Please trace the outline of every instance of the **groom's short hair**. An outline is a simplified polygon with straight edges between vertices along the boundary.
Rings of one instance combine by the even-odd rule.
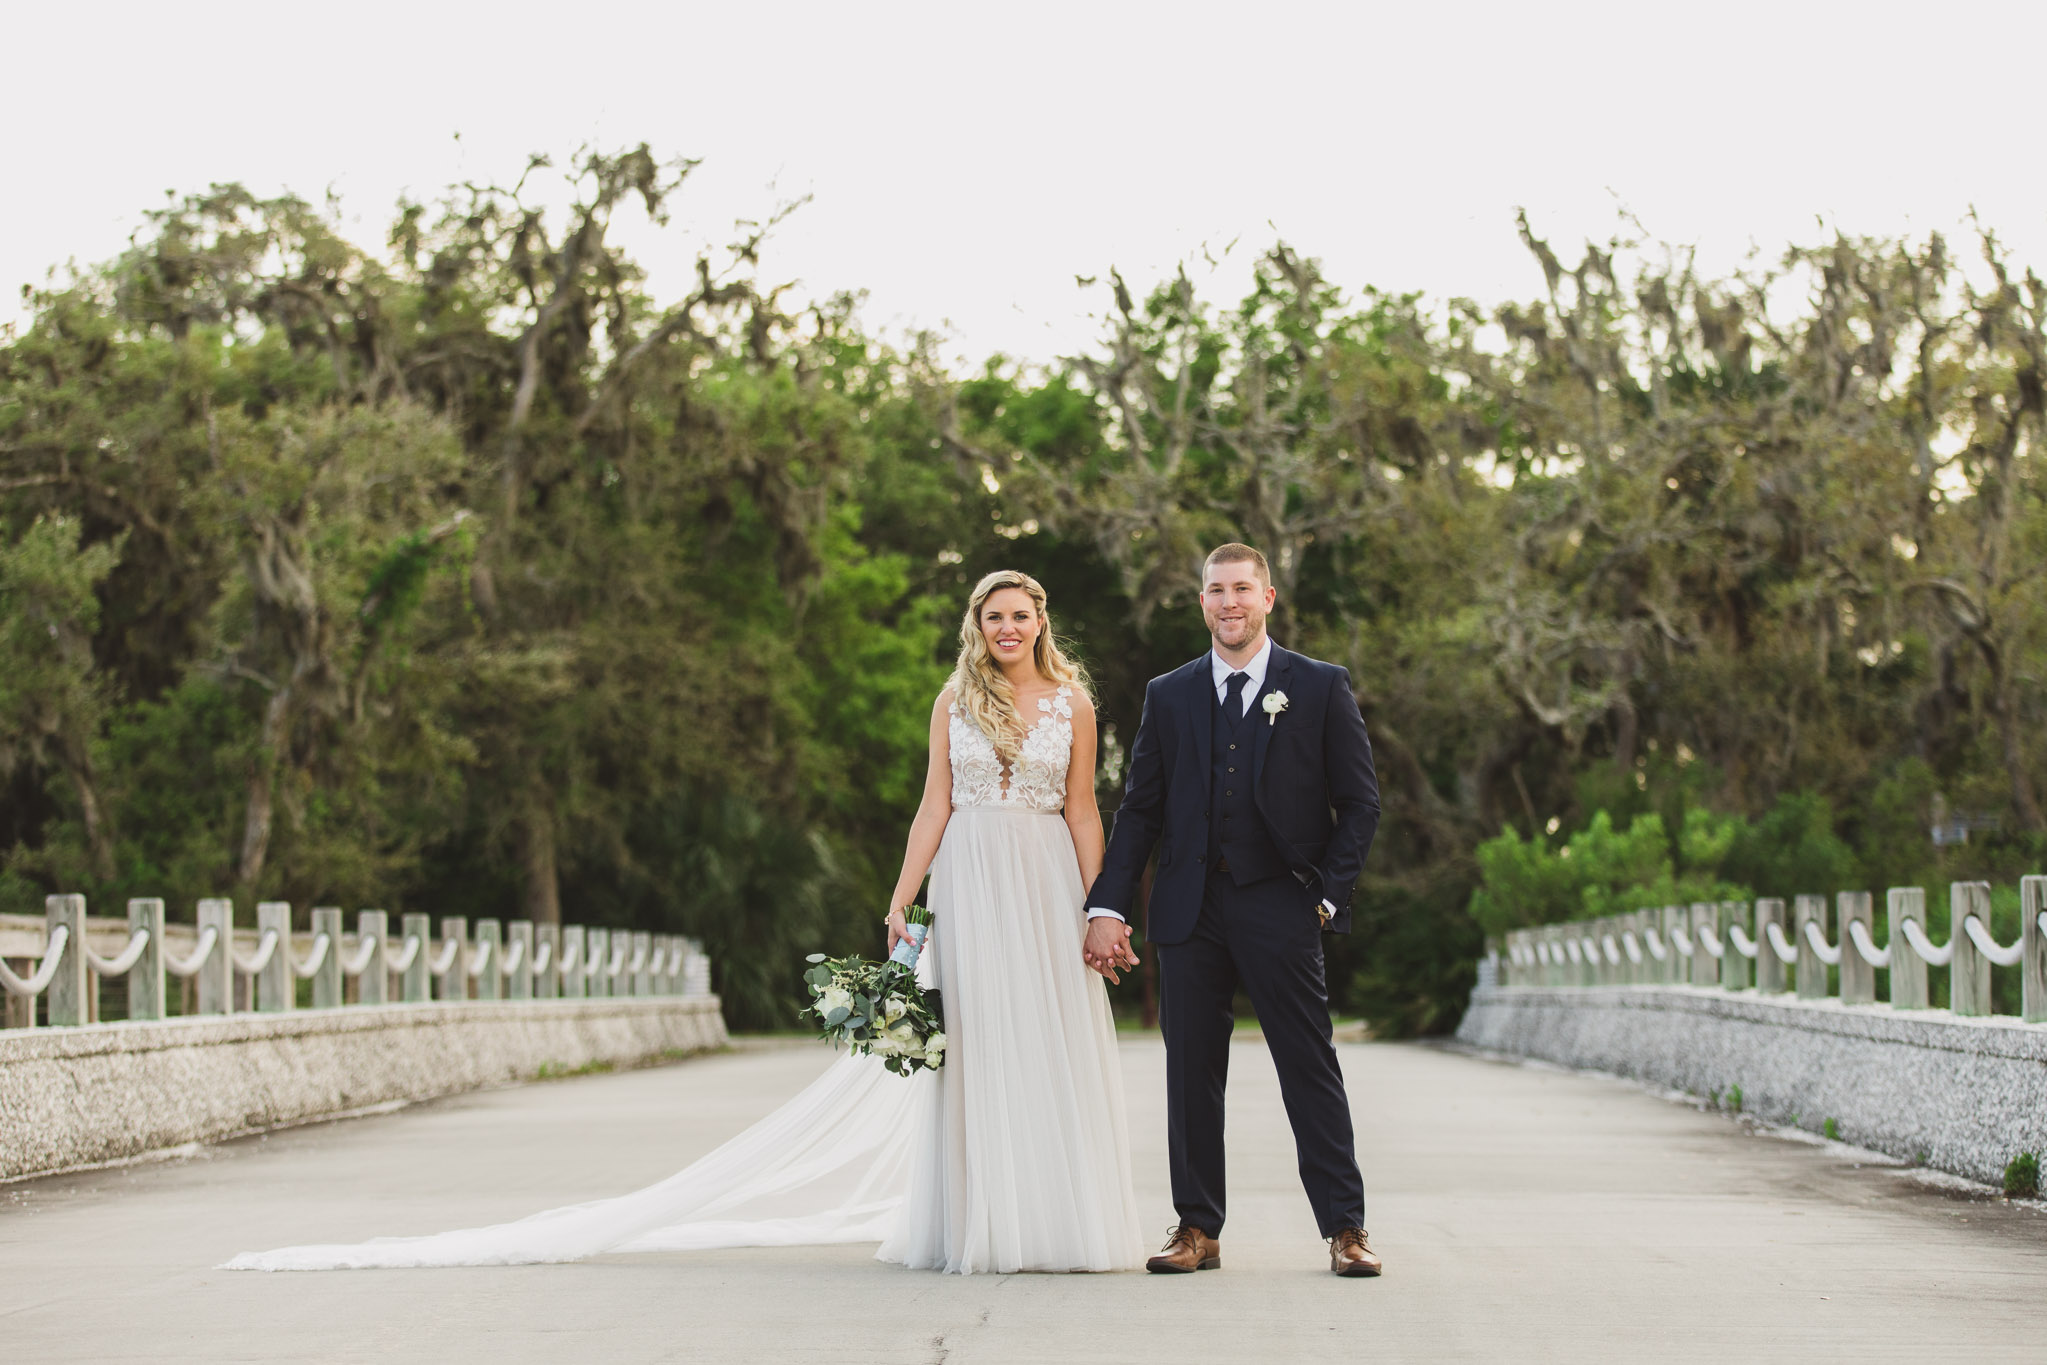
[[[1271,576],[1268,562],[1264,554],[1255,548],[1242,543],[1230,542],[1217,547],[1210,552],[1203,563],[1204,575],[1217,564],[1247,562],[1255,564],[1261,585],[1271,587]]]

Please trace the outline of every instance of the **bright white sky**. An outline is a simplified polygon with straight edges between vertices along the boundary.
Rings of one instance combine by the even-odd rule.
[[[235,178],[262,192],[337,193],[358,240],[380,242],[395,199],[464,178],[511,180],[529,151],[650,141],[660,153],[703,158],[669,230],[628,232],[663,298],[685,289],[697,245],[795,195],[814,195],[770,247],[766,274],[812,296],[864,288],[868,322],[892,332],[942,327],[955,358],[1002,352],[1042,362],[1089,344],[1106,297],[1074,282],[1116,265],[1140,289],[1187,259],[1204,286],[1233,297],[1258,250],[1282,234],[1344,284],[1498,300],[1537,294],[1541,279],[1514,236],[1517,205],[1569,260],[1578,240],[1611,235],[1622,202],[1660,239],[1696,245],[1710,270],[1818,233],[1816,217],[1855,233],[1959,232],[1972,204],[2026,262],[2047,263],[2047,179],[2038,168],[2039,98],[2027,64],[2047,38],[2047,7],[1979,0],[1658,4],[1563,0],[1428,5],[1417,0],[1089,3],[580,3],[115,4],[81,1],[7,9],[7,210],[0,218],[0,322],[21,316],[15,289],[64,261],[108,258],[162,193]]]

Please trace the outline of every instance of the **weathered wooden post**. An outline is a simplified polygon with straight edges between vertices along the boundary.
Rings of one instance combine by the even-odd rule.
[[[216,942],[209,956],[200,966],[197,975],[197,1013],[202,1014],[224,1014],[232,1012],[234,967],[233,956],[233,904],[229,899],[201,899],[197,906],[197,928],[202,938],[208,926],[216,929]]]
[[[533,985],[534,998],[553,999],[559,995],[561,940],[561,926],[555,922],[534,925],[535,951],[545,958],[543,966],[537,957]]]
[[[1671,905],[1663,908],[1660,929],[1667,955],[1659,979],[1666,984],[1681,983],[1688,979],[1690,958],[1678,948],[1678,942],[1681,937],[1697,952],[1696,945],[1690,942],[1688,911],[1685,906]]]
[[[631,980],[631,994],[637,998],[652,995],[652,935],[647,932],[635,932],[631,939],[631,955],[628,962],[629,975]]]
[[[479,1000],[496,1000],[501,998],[500,982],[503,964],[503,923],[495,918],[480,918],[475,925],[476,961],[479,966],[475,979],[475,998]]]
[[[1837,894],[1837,918],[1841,958],[1839,970],[1840,998],[1844,1004],[1867,1004],[1875,1001],[1875,968],[1864,958],[1854,942],[1851,926],[1859,923],[1873,937],[1873,899],[1871,893],[1843,891]]]
[[[83,895],[62,894],[46,896],[46,930],[52,943],[61,927],[65,935],[56,971],[45,990],[47,1023],[52,1026],[77,1026],[90,1021],[89,985],[86,932],[86,905]]]
[[[1786,976],[1785,965],[1775,951],[1768,937],[1768,927],[1773,924],[1781,930],[1784,925],[1784,901],[1780,898],[1760,898],[1755,901],[1756,987],[1759,993],[1780,993],[1786,990]]]
[[[422,912],[406,912],[401,917],[401,932],[412,954],[401,976],[401,999],[407,1003],[428,1002],[431,998],[432,979],[431,968],[432,931],[430,916]]]
[[[529,920],[516,920],[507,927],[510,958],[516,960],[516,966],[509,974],[506,985],[506,998],[516,1000],[532,999],[534,937],[535,925]]]
[[[579,925],[568,925],[561,928],[561,949],[565,965],[559,974],[560,996],[567,998],[583,998],[587,993],[587,954],[589,950],[586,927]]]
[[[687,940],[688,950],[687,962],[688,984],[686,993],[693,996],[707,996],[713,993],[713,984],[709,960],[701,941],[692,938]]]
[[[1894,887],[1887,891],[1888,942],[1891,950],[1890,981],[1892,1007],[1902,1009],[1924,1009],[1930,1006],[1927,963],[1910,944],[1903,927],[1906,920],[1914,922],[1923,934],[1926,924],[1924,888],[1914,887]]]
[[[343,943],[343,911],[337,907],[315,907],[310,913],[310,925],[316,946],[323,935],[328,944],[312,976],[311,1007],[315,1009],[340,1008],[344,1002],[344,979],[342,967]]]
[[[1689,906],[1689,925],[1692,934],[1694,950],[1690,965],[1690,984],[1701,987],[1710,987],[1716,984],[1723,969],[1722,961],[1715,958],[1702,944],[1708,940],[1720,943],[1724,954],[1733,952],[1733,948],[1721,939],[1719,908],[1712,903],[1698,902]]]
[[[440,922],[444,953],[450,943],[455,945],[450,956],[450,967],[439,979],[438,999],[445,1001],[461,1001],[469,999],[468,972],[468,924],[466,916],[444,916]]]
[[[387,1003],[389,998],[389,973],[385,958],[388,941],[388,914],[380,909],[367,909],[359,912],[357,933],[360,952],[373,943],[375,948],[366,952],[365,963],[358,980],[357,1002],[366,1005]]]
[[[128,973],[128,1018],[132,1021],[162,1020],[165,1016],[166,986],[165,958],[166,912],[164,902],[159,898],[139,898],[128,901],[128,923],[131,933],[148,932],[149,938],[140,957]]]
[[[585,950],[589,960],[587,994],[592,997],[602,997],[610,994],[610,975],[609,971],[610,941],[609,931],[605,928],[591,927],[586,930]]]
[[[2047,931],[2043,931],[2040,924],[2042,914],[2047,912],[2047,876],[2034,875],[2021,878],[2022,1016],[2026,1022],[2047,1022]]]
[[[280,1013],[290,1011],[296,1003],[295,979],[292,965],[291,908],[288,902],[260,902],[257,907],[257,924],[260,944],[262,935],[273,931],[277,936],[276,946],[257,976],[255,1007],[261,1013]]]
[[[1739,924],[1746,933],[1751,924],[1750,909],[1747,903],[1738,901],[1720,902],[1720,928],[1723,935],[1724,954],[1720,960],[1720,984],[1724,990],[1741,991],[1750,989],[1752,974],[1749,958],[1735,946],[1732,928]]]
[[[1950,982],[1950,1008],[1956,1016],[1984,1016],[1992,1013],[1991,964],[1966,931],[1966,918],[1973,914],[1988,932],[1991,923],[1989,886],[1987,882],[1970,881],[1951,883],[1951,940],[1953,951]]]
[[[1828,903],[1823,895],[1798,895],[1794,902],[1793,932],[1797,955],[1795,989],[1800,999],[1824,999],[1830,994],[1828,964],[1822,959],[1810,940],[1807,925],[1813,925],[1820,938],[1826,941],[1828,928]]]

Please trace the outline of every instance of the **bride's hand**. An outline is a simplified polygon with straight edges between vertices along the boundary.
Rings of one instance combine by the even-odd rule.
[[[898,944],[908,938],[906,918],[902,907],[896,907],[891,909],[887,917],[887,939],[886,952],[892,955]]]

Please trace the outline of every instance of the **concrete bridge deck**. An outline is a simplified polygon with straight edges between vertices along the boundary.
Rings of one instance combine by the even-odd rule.
[[[858,1247],[615,1257],[569,1266],[284,1275],[223,1274],[209,1268],[237,1250],[473,1225],[637,1187],[671,1173],[775,1106],[829,1062],[820,1047],[745,1050],[647,1071],[542,1083],[226,1144],[174,1162],[0,1186],[0,1358],[25,1361],[788,1361],[792,1362],[1197,1361],[2038,1361],[2047,1357],[2047,1213],[1929,1187],[1843,1151],[1749,1135],[1733,1122],[1599,1078],[1504,1064],[1421,1046],[1343,1046],[1384,1279],[1340,1282],[1328,1274],[1300,1190],[1271,1065],[1256,1042],[1238,1045],[1230,1099],[1232,1211],[1222,1272],[1183,1277],[946,1277],[883,1266]],[[1166,1228],[1162,1056],[1153,1040],[1126,1042],[1141,1204]]]

